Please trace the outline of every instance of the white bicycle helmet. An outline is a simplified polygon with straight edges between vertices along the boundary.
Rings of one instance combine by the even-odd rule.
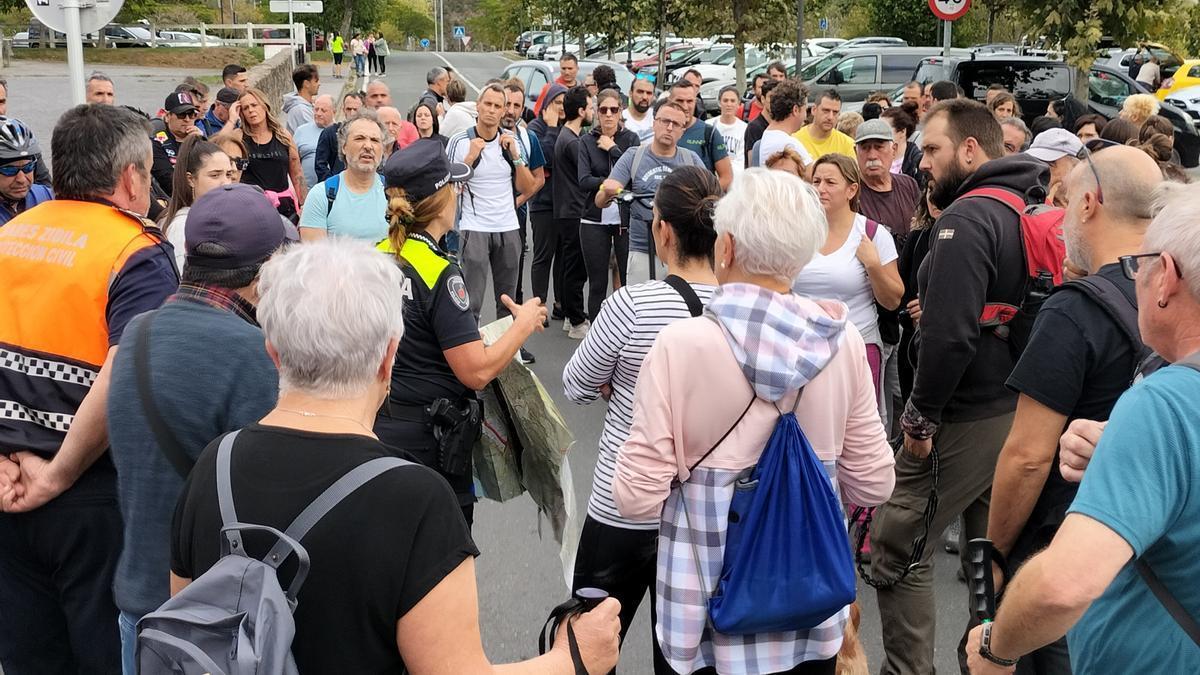
[[[40,156],[41,150],[31,130],[19,120],[0,116],[0,163],[5,163],[20,159]]]

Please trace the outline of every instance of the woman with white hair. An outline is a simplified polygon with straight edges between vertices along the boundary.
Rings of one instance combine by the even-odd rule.
[[[387,396],[395,355],[402,336],[403,275],[392,259],[355,240],[332,238],[295,246],[275,256],[261,268],[257,316],[266,338],[266,350],[279,369],[279,403],[260,421],[237,432],[230,458],[231,491],[238,521],[282,530],[336,480],[371,460],[395,454],[371,432],[375,414]],[[297,597],[292,651],[300,673],[375,672],[448,673],[485,672],[490,666],[480,643],[474,562],[478,553],[452,491],[433,470],[414,463],[387,470],[346,497],[300,540],[312,563]],[[173,595],[213,566],[221,556],[222,510],[217,499],[218,438],[200,456],[177,506],[172,535],[171,587]],[[576,621],[573,627],[584,664],[593,672],[604,672],[616,664],[619,603],[610,599]],[[575,673],[566,639],[561,639],[547,655],[512,667],[514,673]],[[243,536],[247,554],[263,557],[276,540],[248,531]],[[287,589],[294,569],[286,560],[279,569],[283,587]]]
[[[618,454],[612,492],[622,517],[639,520],[662,518],[658,552],[657,633],[665,657],[676,672],[687,673],[710,667],[729,673],[833,673],[848,614],[844,608],[813,629],[748,635],[721,634],[708,626],[705,596],[716,587],[724,552],[707,544],[703,578],[691,542],[723,541],[736,479],[757,462],[782,411],[792,410],[843,501],[875,506],[888,498],[894,484],[893,459],[875,403],[875,392],[862,335],[847,321],[848,311],[842,302],[808,299],[792,292],[791,283],[826,240],[827,225],[815,192],[799,178],[781,171],[746,169],[715,208],[716,274],[719,284],[702,317],[677,321],[663,328],[643,365],[636,390],[630,435]],[[686,489],[689,512],[708,514],[688,519],[680,506]]]

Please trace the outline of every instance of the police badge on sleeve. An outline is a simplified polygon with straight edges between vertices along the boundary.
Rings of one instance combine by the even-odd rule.
[[[457,308],[464,311],[469,308],[469,297],[463,280],[460,275],[452,275],[447,281],[447,288],[451,299]]]

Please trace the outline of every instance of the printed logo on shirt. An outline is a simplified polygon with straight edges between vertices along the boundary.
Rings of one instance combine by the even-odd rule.
[[[465,311],[469,308],[469,299],[463,279],[458,275],[454,275],[449,278],[447,282],[447,289],[452,301],[460,310]]]
[[[953,229],[944,229],[939,232],[938,237],[940,240],[944,239],[946,240],[954,238],[955,230]]]

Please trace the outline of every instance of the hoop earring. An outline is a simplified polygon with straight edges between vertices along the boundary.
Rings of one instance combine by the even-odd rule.
[[[1166,308],[1168,305],[1167,301],[1163,300],[1158,300],[1156,305],[1160,308]]]

